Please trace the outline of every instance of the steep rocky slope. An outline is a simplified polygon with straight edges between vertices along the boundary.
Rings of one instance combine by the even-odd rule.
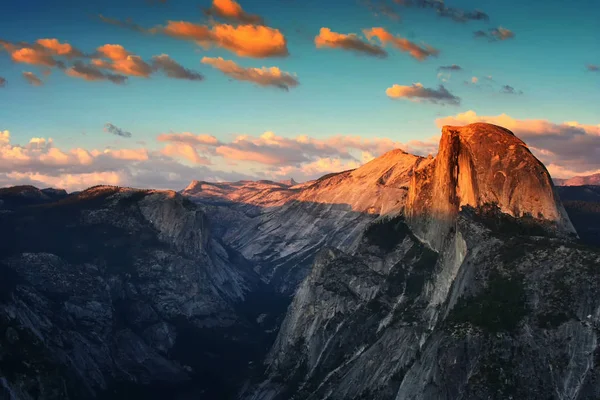
[[[596,399],[600,394],[600,349],[597,344],[600,331],[600,252],[577,244],[571,224],[556,195],[547,171],[512,133],[490,124],[476,124],[461,128],[444,126],[438,157],[414,173],[404,215],[381,218],[364,230],[358,245],[352,252],[326,248],[319,253],[308,277],[301,283],[265,365],[265,370],[239,397],[253,400],[288,399]]]
[[[405,205],[412,173],[415,168],[431,163],[432,159],[415,156],[395,149],[355,170],[328,175],[318,180],[289,187],[277,183],[261,181],[252,185],[246,182],[221,184],[194,183],[183,192],[195,201],[210,206],[208,215],[217,227],[223,241],[257,264],[257,272],[267,281],[284,293],[292,294],[301,280],[306,276],[316,253],[326,245],[348,251],[356,247],[361,233],[368,223],[381,215],[394,215],[402,212]]]
[[[250,311],[247,307],[263,286],[246,260],[212,236],[205,214],[194,204],[174,192],[162,191],[143,191],[113,187],[95,187],[60,201],[34,206],[23,206],[0,213],[1,232],[0,249],[0,397],[12,399],[51,399],[112,398],[177,398],[187,393],[215,398],[225,396],[243,374],[248,362],[262,355],[267,338],[263,329],[255,320],[262,307]]]

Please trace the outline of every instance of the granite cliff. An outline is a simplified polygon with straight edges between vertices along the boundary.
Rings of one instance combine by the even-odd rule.
[[[502,128],[484,123],[460,127],[444,127],[438,157],[413,171],[404,214],[380,217],[363,231],[358,246],[351,251],[328,248],[320,251],[307,278],[301,283],[261,374],[239,396],[254,400],[295,399],[595,399],[600,395],[600,365],[598,339],[600,324],[600,251],[581,246],[545,168],[513,134]]]

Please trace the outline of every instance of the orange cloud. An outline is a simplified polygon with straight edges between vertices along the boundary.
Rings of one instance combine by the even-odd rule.
[[[315,45],[319,48],[327,47],[332,48],[337,48],[354,51],[356,52],[378,57],[387,57],[387,52],[381,47],[362,40],[355,34],[342,34],[331,31],[331,29],[324,27],[320,29],[320,33],[315,38]]]
[[[229,60],[225,60],[221,57],[217,58],[204,57],[201,62],[210,65],[219,70],[226,75],[238,80],[252,82],[261,86],[273,86],[288,91],[291,87],[296,87],[299,83],[297,79],[292,75],[286,72],[281,71],[278,67],[244,68],[238,65],[233,61]]]
[[[161,30],[165,34],[177,38],[187,40],[192,40],[200,42],[209,41],[211,40],[211,33],[210,28],[204,25],[200,25],[184,21],[168,21],[167,25]]]
[[[148,34],[157,34],[161,33],[178,39],[195,41],[198,45],[208,48],[212,46],[226,49],[241,57],[263,58],[272,57],[282,57],[288,55],[287,42],[284,35],[277,29],[260,25],[246,24],[235,26],[227,24],[215,24],[211,27],[184,21],[167,21],[167,25],[146,29],[139,26],[130,21],[123,22],[101,16],[101,20],[110,24],[124,27]]]
[[[242,25],[235,27],[225,24],[221,24],[213,27],[211,32],[213,40],[217,45],[231,51],[241,57],[264,58],[278,56],[287,56],[289,53],[287,47],[287,42],[283,34],[277,29],[262,26],[246,25]]]
[[[65,63],[54,58],[54,56],[71,58],[84,56],[83,54],[68,43],[62,43],[58,40],[54,38],[47,38],[45,39],[38,39],[34,44],[20,43],[11,43],[6,41],[0,40],[0,45],[10,54],[13,61],[15,62],[48,67],[53,67],[57,66],[63,68]]]
[[[39,39],[35,42],[38,44],[51,53],[51,54],[59,56],[64,56],[69,58],[76,57],[80,57],[84,55],[80,51],[76,49],[71,45],[67,43],[60,43],[59,39],[51,38],[47,38],[45,39]]]
[[[209,159],[205,157],[201,157],[198,153],[195,147],[187,143],[180,142],[176,142],[166,145],[161,151],[162,154],[167,156],[176,158],[180,157],[189,161],[195,164],[210,165],[211,163]]]
[[[406,98],[414,102],[419,102],[426,101],[432,103],[459,105],[460,103],[460,98],[451,94],[443,85],[440,85],[438,89],[425,88],[421,83],[415,83],[409,86],[404,86],[395,84],[386,90],[387,96],[394,99]]]
[[[97,49],[98,54],[110,59],[112,61],[107,61],[97,58],[92,60],[92,65],[98,68],[110,70],[119,74],[143,77],[148,78],[152,72],[152,67],[138,56],[133,54],[126,50],[121,45],[107,44]]]
[[[14,62],[31,64],[32,65],[39,65],[49,67],[53,67],[58,65],[58,63],[52,56],[45,52],[33,48],[25,47],[11,52],[11,57]]]
[[[263,20],[260,16],[246,13],[242,8],[241,5],[234,0],[213,0],[212,7],[206,11],[206,14],[211,15],[235,22],[250,24],[262,24]]]
[[[97,48],[98,53],[99,53],[103,56],[112,60],[122,60],[127,58],[131,53],[122,46],[117,44],[106,44],[102,46]]]
[[[428,45],[420,46],[404,38],[394,36],[383,28],[379,27],[376,27],[369,30],[364,30],[365,36],[370,40],[375,37],[378,38],[383,45],[391,44],[398,49],[404,52],[408,52],[411,56],[420,61],[422,61],[431,56],[436,56],[440,53],[438,50]]]

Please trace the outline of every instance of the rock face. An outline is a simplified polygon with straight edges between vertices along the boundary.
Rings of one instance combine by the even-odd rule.
[[[220,227],[218,233],[223,241],[257,264],[257,272],[268,282],[285,294],[292,294],[301,280],[306,276],[316,253],[325,246],[348,250],[357,246],[361,234],[369,222],[382,215],[394,215],[402,212],[405,206],[411,176],[415,168],[429,164],[433,160],[408,154],[400,150],[393,150],[355,170],[325,176],[318,180],[289,187],[278,183],[261,181],[251,184],[247,182],[219,184],[194,183],[182,193],[195,201],[211,207],[208,214],[215,225]]]
[[[584,243],[595,246],[600,247],[600,186],[561,186],[557,188],[560,197],[579,236]]]
[[[265,373],[240,396],[252,400],[315,399],[596,399],[600,394],[600,365],[598,341],[600,330],[600,251],[574,243],[573,230],[545,169],[512,133],[493,125],[476,124],[461,128],[444,127],[438,157],[414,171],[404,215],[381,218],[364,230],[357,246],[350,251],[322,249],[309,274],[299,288],[265,364]]]
[[[177,398],[186,394],[216,398],[226,396],[228,390],[243,373],[249,361],[259,356],[264,332],[255,321],[256,314],[240,310],[239,304],[251,301],[252,292],[260,292],[262,285],[246,260],[212,236],[207,218],[200,208],[175,192],[136,190],[112,187],[95,187],[60,201],[36,206],[25,206],[1,213],[2,238],[0,248],[0,398],[18,399],[148,398]]]
[[[407,211],[407,216],[416,234],[438,249],[462,206],[468,205],[476,208],[486,204],[495,204],[502,212],[515,217],[529,216],[547,222],[551,230],[558,234],[574,236],[575,232],[562,205],[557,199],[550,176],[543,164],[534,157],[524,143],[508,130],[491,124],[477,123],[462,127],[444,126],[438,154],[434,162],[419,170],[414,174],[410,189]]]

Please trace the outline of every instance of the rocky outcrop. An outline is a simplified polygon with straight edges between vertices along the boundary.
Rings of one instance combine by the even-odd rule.
[[[244,373],[248,362],[259,356],[265,345],[261,341],[266,335],[255,319],[260,311],[241,310],[240,304],[251,301],[250,293],[260,292],[262,284],[246,260],[212,236],[205,214],[199,207],[175,192],[137,190],[100,185],[55,203],[25,207],[0,214],[3,237],[0,246],[0,397],[20,399],[113,398],[175,398],[184,394],[222,399]]]
[[[266,373],[239,397],[252,400],[367,399],[595,399],[600,393],[600,367],[598,339],[600,334],[600,252],[573,242],[573,228],[558,199],[546,170],[510,132],[492,125],[476,124],[461,128],[444,127],[439,156],[414,172],[404,216],[381,218],[362,232],[359,245],[351,251],[323,250],[297,292],[266,363]]]
[[[477,123],[461,127],[443,126],[438,155],[434,162],[415,172],[411,183],[406,216],[416,234],[436,249],[441,249],[443,239],[448,233],[461,207],[468,205],[476,208],[488,204],[494,204],[504,213],[516,217],[529,217],[546,222],[549,230],[556,234],[566,236],[575,235],[575,231],[565,211],[556,194],[549,174],[543,164],[533,156],[525,144],[511,132],[505,129],[491,124]]]

